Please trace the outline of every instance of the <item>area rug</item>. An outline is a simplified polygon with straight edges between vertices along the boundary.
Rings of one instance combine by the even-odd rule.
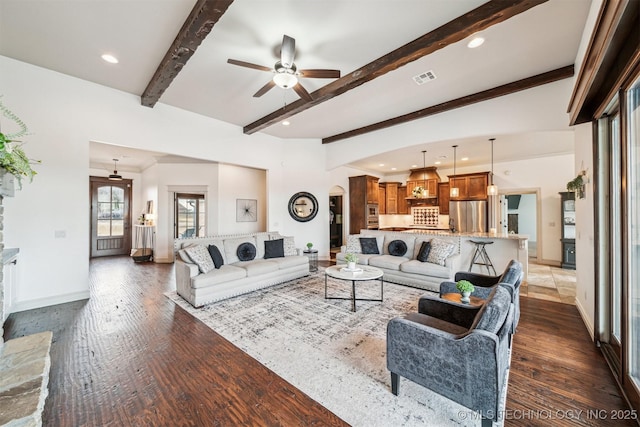
[[[175,292],[165,294],[187,311],[254,358],[353,426],[478,426],[479,422],[468,409],[406,379],[401,379],[399,397],[391,393],[390,374],[386,367],[386,326],[389,319],[416,310],[419,297],[428,292],[384,282],[384,302],[357,301],[357,312],[351,312],[351,300],[324,300],[325,276],[322,268],[310,276],[195,309]],[[379,281],[357,283],[357,298],[379,298],[380,291]],[[350,282],[329,278],[328,285],[329,296],[350,297]]]

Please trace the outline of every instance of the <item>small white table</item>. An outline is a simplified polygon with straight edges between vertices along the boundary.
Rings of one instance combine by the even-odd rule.
[[[342,270],[347,266],[341,265],[343,266],[332,266],[325,269],[325,299],[331,299],[352,300],[352,311],[356,312],[356,301],[374,301],[383,302],[383,271],[375,267],[360,265],[357,267],[362,268],[362,272],[352,272]],[[327,294],[327,278],[329,277],[342,280],[350,280],[352,284],[351,298],[335,297],[329,297]],[[375,280],[380,278],[380,299],[362,299],[356,297],[356,282],[363,281]]]

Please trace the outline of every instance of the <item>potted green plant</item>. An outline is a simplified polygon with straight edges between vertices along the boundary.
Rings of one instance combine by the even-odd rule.
[[[313,243],[309,242],[306,245],[308,249],[308,251],[311,251],[313,246]]]
[[[462,294],[461,302],[466,303],[470,302],[470,294],[475,290],[474,285],[470,282],[466,280],[459,280],[456,285],[457,290]]]
[[[15,122],[20,128],[18,132],[10,133],[6,133],[0,132],[0,168],[4,169],[3,176],[3,185],[4,183],[4,175],[8,173],[13,176],[18,183],[18,188],[22,189],[22,179],[26,177],[31,181],[37,173],[30,165],[40,162],[28,158],[21,145],[19,140],[15,139],[26,135],[28,131],[26,125],[14,114],[0,102],[0,111],[3,116]]]
[[[347,268],[351,270],[355,270],[355,266],[358,260],[357,255],[353,253],[347,253],[344,258],[347,263]]]
[[[566,186],[567,190],[571,192],[575,192],[577,197],[581,199],[584,198],[584,189],[585,183],[583,177],[586,173],[584,172],[579,173],[574,179],[568,182]]]

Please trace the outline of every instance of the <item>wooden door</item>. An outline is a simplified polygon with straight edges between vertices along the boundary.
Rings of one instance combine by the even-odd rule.
[[[131,218],[130,205],[132,180],[113,181],[103,177],[90,177],[91,223],[91,246],[90,257],[96,257],[118,255],[129,255],[131,250]]]

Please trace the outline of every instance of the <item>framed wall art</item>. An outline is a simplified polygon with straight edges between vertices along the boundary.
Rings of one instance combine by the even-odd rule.
[[[257,222],[257,200],[253,199],[236,199],[236,222]]]

